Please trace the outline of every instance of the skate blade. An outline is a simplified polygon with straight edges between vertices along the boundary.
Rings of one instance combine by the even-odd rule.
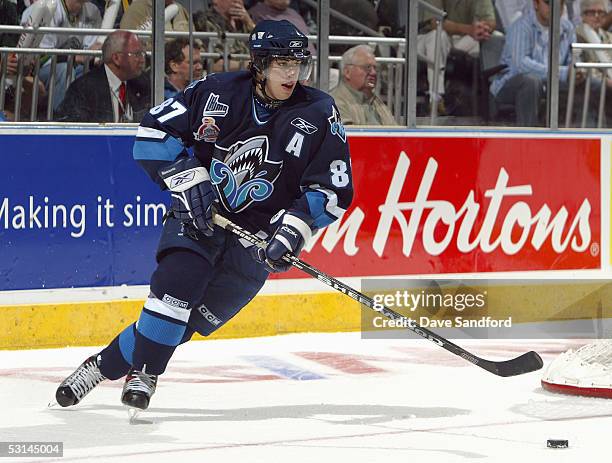
[[[131,408],[131,407],[127,409],[128,411],[129,425],[134,425],[153,424],[153,422],[152,421],[144,420],[140,418],[141,413],[143,410],[136,408]]]
[[[136,424],[134,423],[138,421],[138,418],[140,415],[141,410],[136,408],[128,408],[128,416],[130,424]]]
[[[53,399],[47,404],[47,408],[56,408],[60,407],[58,403],[55,399]]]

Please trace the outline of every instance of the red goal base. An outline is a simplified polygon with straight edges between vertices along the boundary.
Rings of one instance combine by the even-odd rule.
[[[545,380],[541,380],[541,384],[544,389],[551,392],[572,395],[583,396],[612,399],[612,387],[608,388],[581,387],[570,385],[563,385],[546,382]]]

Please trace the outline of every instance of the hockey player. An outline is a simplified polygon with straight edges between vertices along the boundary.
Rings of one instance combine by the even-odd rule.
[[[222,326],[235,315],[257,294],[270,272],[284,272],[291,266],[281,259],[286,252],[297,256],[313,232],[340,218],[352,200],[351,166],[345,132],[333,99],[324,92],[300,85],[299,81],[307,79],[312,66],[307,38],[288,21],[263,21],[256,26],[249,39],[251,58],[249,71],[213,74],[188,86],[185,91],[152,109],[139,126],[133,151],[134,157],[156,183],[171,193],[171,213],[165,223],[156,256],[158,265],[151,279],[149,296],[137,322],[127,327],[102,351],[86,360],[76,371],[62,382],[56,393],[57,402],[64,407],[76,404],[102,380],[126,377],[121,401],[130,408],[146,409],[157,384],[177,346],[189,340],[196,331],[207,336]],[[219,213],[268,241],[265,250],[250,248],[224,229],[213,225],[213,200]],[[194,156],[188,154],[186,147],[192,147]]]

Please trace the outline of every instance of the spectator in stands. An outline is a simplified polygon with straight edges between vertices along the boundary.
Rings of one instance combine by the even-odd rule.
[[[54,27],[77,28],[98,28],[101,22],[101,18],[98,8],[88,0],[63,0],[57,4],[54,15],[49,26]],[[48,33],[43,36],[39,44],[39,48],[60,49],[98,49],[96,42],[98,35],[85,36],[77,35]],[[68,70],[67,62],[60,56],[56,67],[54,92],[52,105],[54,109],[58,107],[65,95]],[[40,59],[45,62],[41,67],[39,76],[48,91],[50,83],[51,61],[50,57]],[[23,13],[21,20],[21,25],[26,25],[38,2],[34,2]],[[77,77],[82,71],[82,65],[88,58],[84,56],[76,56],[75,61],[75,73]]]
[[[75,80],[69,88],[66,97],[59,108],[57,120],[62,121],[91,122],[139,122],[149,108],[150,94],[150,87],[149,78],[142,75],[145,62],[145,52],[141,43],[137,36],[127,31],[118,30],[108,35],[102,46],[103,60],[103,65],[95,68],[83,76]]]
[[[359,45],[349,49],[342,55],[341,66],[341,81],[330,93],[334,98],[340,112],[344,125],[398,125],[387,106],[375,93],[377,78],[377,65],[372,48],[367,45]]]
[[[125,12],[120,22],[120,28],[130,30],[152,30],[152,22],[153,0],[133,0]],[[176,5],[178,11],[174,17],[165,24],[165,31],[185,32],[189,30],[189,15],[186,9],[181,5],[173,0],[165,0],[165,9],[172,5]]]
[[[498,103],[514,105],[517,125],[528,127],[538,125],[540,101],[544,94],[544,87],[548,72],[548,58],[550,9],[549,0],[533,0],[533,8],[512,24],[507,32],[507,37],[501,59],[501,64],[506,65],[505,71],[497,75],[491,84],[490,91]],[[560,56],[559,78],[561,82],[567,82],[571,57],[571,43],[577,40],[571,23],[566,18],[561,18],[561,32],[559,47]],[[578,82],[583,80],[583,74],[577,73]]]
[[[178,93],[183,91],[187,85],[191,82],[190,75],[190,60],[192,64],[193,80],[198,80],[202,78],[203,68],[202,64],[201,51],[202,46],[200,40],[194,40],[193,52],[190,54],[190,44],[188,39],[184,38],[179,38],[166,42],[165,48],[165,75],[166,73],[164,92],[164,98],[167,99],[173,97]]]
[[[598,44],[612,44],[612,33],[602,28],[602,23],[607,13],[606,0],[582,0],[580,6],[582,22],[576,29],[577,40],[580,42]],[[585,50],[584,54],[587,62],[593,62],[612,63],[612,51],[608,50]],[[612,86],[612,69],[606,70],[608,86]]]
[[[257,23],[263,20],[287,20],[296,26],[299,31],[306,35],[309,35],[308,27],[300,14],[294,9],[290,7],[290,0],[264,0],[261,2],[257,3],[247,11],[254,22]],[[309,48],[313,56],[316,52],[313,44],[309,43]]]
[[[428,60],[428,83],[431,102],[438,104],[438,114],[445,114],[444,98],[445,90],[445,70],[448,56],[452,48],[477,58],[479,51],[479,43],[489,39],[496,27],[495,12],[491,0],[429,0],[430,4],[446,12],[447,16],[442,23],[443,31],[439,45],[440,67],[437,92],[432,92],[434,72],[435,44],[435,21],[428,12],[424,14],[425,19],[430,19],[430,27],[426,29],[424,33],[418,35],[417,52]]]
[[[197,31],[215,32],[221,34],[225,32],[248,33],[255,27],[255,23],[244,6],[243,0],[212,0],[212,8],[209,8],[205,13],[200,11],[194,14],[194,26]],[[229,54],[249,54],[248,46],[246,41],[241,40],[225,39],[229,41]],[[228,70],[233,71],[245,67],[247,61],[235,60],[230,59],[228,63]],[[212,71],[217,72],[224,70],[224,60],[221,58],[213,62]],[[215,52],[223,55],[224,49],[222,41],[216,41],[214,48]]]

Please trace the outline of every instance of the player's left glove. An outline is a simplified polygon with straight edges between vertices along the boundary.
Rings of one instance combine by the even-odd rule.
[[[208,171],[202,166],[197,158],[190,157],[180,159],[169,166],[160,169],[159,174],[171,192],[172,202],[171,208],[174,216],[179,220],[192,226],[206,236],[213,236],[213,203],[215,196]]]
[[[297,257],[312,233],[309,224],[301,218],[291,213],[285,213],[279,225],[263,252],[265,258],[264,262],[268,271],[274,273],[283,272],[289,270],[292,265],[281,258],[286,254],[290,254]]]

